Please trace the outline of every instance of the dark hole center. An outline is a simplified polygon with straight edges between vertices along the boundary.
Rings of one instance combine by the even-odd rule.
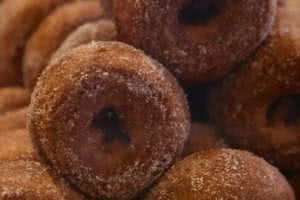
[[[281,97],[274,102],[268,109],[266,116],[269,123],[279,123],[277,122],[283,123],[286,125],[297,125],[300,121],[300,95],[292,95],[288,96],[285,96]]]
[[[130,138],[126,132],[122,127],[121,125],[121,121],[118,114],[117,114],[113,108],[105,108],[93,118],[92,125],[93,128],[100,129],[103,134],[103,143],[106,144],[111,143],[117,140],[127,144],[131,143],[130,142]]]
[[[184,25],[203,25],[207,23],[212,19],[219,14],[222,6],[220,5],[220,1],[216,0],[190,0],[192,1],[188,4],[184,5],[184,6],[179,13],[179,22]]]

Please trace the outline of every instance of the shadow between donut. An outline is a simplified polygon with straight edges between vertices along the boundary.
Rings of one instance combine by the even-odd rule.
[[[266,113],[266,117],[268,122],[269,127],[270,126],[278,124],[282,124],[286,126],[299,126],[300,122],[300,95],[291,95],[287,96],[283,96],[279,98],[274,102],[270,105]]]

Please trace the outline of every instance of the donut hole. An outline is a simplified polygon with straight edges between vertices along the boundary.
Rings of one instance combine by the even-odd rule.
[[[202,1],[196,0],[192,0],[181,9],[178,16],[179,20],[180,23],[184,25],[205,25],[220,13],[221,8],[220,4],[221,3],[216,0],[206,0]]]
[[[283,124],[287,126],[294,126],[298,125],[299,127],[300,119],[300,95],[291,95],[289,96],[285,96],[281,97],[271,104],[268,109],[266,115],[269,125],[279,124]]]
[[[99,133],[102,134],[102,147],[103,151],[112,152],[115,148],[116,145],[120,147],[121,146],[125,147],[129,145],[131,141],[130,142],[130,138],[126,132],[126,130],[122,127],[120,118],[116,111],[111,107],[110,107],[102,109],[98,114],[97,113],[94,117],[91,125],[94,129],[98,130]]]
[[[215,40],[217,32],[219,35],[218,29],[218,25],[216,22],[216,17],[220,15],[224,6],[225,5],[223,1],[221,2],[217,0],[206,0],[202,1],[196,0],[192,0],[182,6],[184,7],[179,11],[178,15],[178,19],[180,28],[185,34],[189,38],[194,41],[200,42],[207,41],[208,38],[211,38],[211,40]]]

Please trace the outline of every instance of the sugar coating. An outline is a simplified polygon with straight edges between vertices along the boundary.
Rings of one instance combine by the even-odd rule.
[[[0,161],[0,200],[32,200],[36,199],[41,200],[82,200],[86,199],[85,197],[69,188],[70,186],[62,179],[51,176],[51,170],[40,163],[35,161],[23,160],[17,160],[15,161]]]
[[[6,113],[7,112],[16,110],[29,105],[30,101],[30,95],[28,91],[21,87],[5,87],[0,89],[0,117]]]
[[[49,159],[54,167],[65,176],[74,184],[83,191],[94,197],[108,199],[131,199],[153,184],[181,153],[190,128],[188,108],[183,91],[172,75],[157,62],[149,57],[145,56],[143,52],[125,44],[117,42],[92,42],[69,51],[62,57],[52,62],[42,74],[32,95],[28,121],[28,126],[36,144],[40,148],[43,155]],[[129,143],[125,144],[117,140],[106,144],[101,129],[92,128],[92,122],[95,116],[103,109],[108,107],[113,107],[121,119],[122,129],[129,137]],[[105,148],[112,150],[106,152]]]
[[[51,59],[55,59],[62,55],[69,50],[84,44],[86,44],[93,41],[111,41],[115,40],[116,36],[116,30],[115,25],[113,21],[108,19],[101,19],[100,21],[87,23],[79,27],[70,34],[53,55]]]
[[[152,190],[145,199],[148,200],[210,200],[214,199],[223,200],[263,200],[267,199],[280,200],[295,200],[293,191],[285,179],[276,168],[273,167],[265,161],[248,152],[228,149],[219,149],[217,150],[211,150],[193,154],[178,162],[162,177],[160,181]]]
[[[102,17],[105,17],[105,12],[102,6],[101,1],[95,0],[87,0],[83,1],[78,1],[70,2],[64,5],[57,8],[48,16],[45,19],[40,25],[38,29],[33,33],[30,39],[26,45],[24,57],[23,62],[23,77],[25,86],[32,91],[34,87],[38,77],[47,65],[52,55],[71,32],[84,23],[94,21]]]
[[[186,143],[182,154],[182,158],[184,158],[189,155],[196,152],[208,150],[213,149],[224,148],[228,145],[225,144],[224,138],[217,133],[217,131],[214,126],[208,123],[198,122],[193,122],[191,126],[191,132]]]
[[[229,139],[228,140],[236,147],[250,150],[262,156],[267,160],[283,170],[300,170],[300,139],[299,135],[300,125],[299,119],[295,118],[293,123],[287,123],[283,120],[271,120],[267,117],[272,105],[280,98],[300,94],[300,20],[299,14],[300,4],[299,0],[290,0],[280,4],[278,11],[276,22],[269,37],[252,57],[238,70],[227,77],[212,93],[210,111],[218,126]],[[285,105],[274,113],[279,117],[285,112]]]
[[[180,12],[188,2],[184,0],[173,1],[151,0],[125,0],[123,1],[114,1],[113,9],[118,32],[118,39],[141,49],[158,60],[174,73],[176,77],[186,84],[197,84],[218,79],[222,77],[227,73],[237,64],[243,60],[253,52],[262,42],[271,30],[275,15],[277,2],[276,0],[263,0],[259,1],[247,0],[233,1],[229,0],[225,1],[204,1],[203,4],[208,6],[213,5],[220,7],[220,12],[203,23],[194,25],[182,22],[179,19]],[[190,3],[197,1],[187,1]],[[124,10],[124,5],[128,6]],[[201,8],[204,10],[209,8]]]
[[[2,1],[0,9],[0,78],[0,86],[3,87],[3,86],[20,85],[22,82],[22,76],[21,67],[23,52],[24,47],[27,41],[31,34],[38,26],[43,19],[57,6],[63,3],[68,0],[43,0],[42,3],[38,0],[28,0],[24,1],[16,0],[11,0],[7,1]]]

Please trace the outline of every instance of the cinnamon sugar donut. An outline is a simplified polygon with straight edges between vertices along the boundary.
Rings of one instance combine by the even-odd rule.
[[[92,43],[73,49],[47,67],[40,78],[32,95],[30,114],[28,120],[29,128],[35,142],[44,156],[74,184],[89,195],[102,199],[131,199],[151,185],[180,155],[189,132],[189,115],[185,97],[183,91],[170,73],[154,60],[144,55],[141,51],[122,43],[116,42],[92,42]]]
[[[167,67],[185,84],[197,84],[202,82],[215,80],[221,77],[228,72],[238,63],[248,56],[265,38],[270,31],[275,14],[277,2],[276,0],[262,0],[258,1],[248,0],[206,0],[202,1],[196,0],[181,0],[175,1],[154,0],[150,1],[144,0],[115,0],[113,9],[119,34],[119,40],[123,41],[134,46],[144,50],[150,55],[162,62]]]
[[[63,179],[52,176],[50,170],[39,162],[33,161],[18,160],[14,161],[0,161],[0,200],[85,200],[86,198],[79,193],[72,189]]]
[[[183,158],[193,153],[212,149],[224,148],[227,146],[226,145],[223,138],[217,134],[216,130],[215,129],[211,124],[202,122],[193,122],[191,126],[191,129],[190,134],[186,143],[182,154],[182,158]]]
[[[34,149],[33,146],[29,133],[27,129],[15,129],[17,130],[1,131],[0,132],[0,162],[4,160],[17,160],[21,159],[30,160],[38,160],[38,155]]]
[[[255,156],[248,152],[228,149],[221,149],[197,153],[193,154],[182,161],[175,164],[162,178],[158,184],[149,194],[146,200],[207,200],[218,199],[231,200],[235,199],[244,200],[264,200],[268,199],[277,200],[295,200],[293,191],[284,177],[278,170],[270,165],[262,159]]]
[[[67,51],[83,44],[86,44],[92,41],[111,41],[115,39],[117,34],[116,32],[115,25],[113,21],[108,19],[102,19],[96,22],[87,23],[79,27],[70,34],[66,39],[60,46],[53,55],[51,59],[55,59],[62,55]]]
[[[211,109],[212,115],[219,127],[229,139],[230,142],[236,147],[250,150],[262,156],[270,162],[282,169],[287,170],[295,170],[300,169],[300,107],[299,105],[300,95],[300,16],[299,12],[300,6],[300,1],[296,0],[288,0],[278,8],[278,12],[277,21],[270,36],[260,49],[247,62],[243,67],[231,75],[218,87],[213,92],[211,100]]]
[[[79,26],[87,22],[93,21],[106,16],[105,11],[102,6],[101,1],[97,0],[85,0],[83,1],[79,1],[71,2],[62,6],[58,8],[47,17],[41,24],[38,29],[31,37],[26,46],[24,58],[23,69],[23,75],[25,87],[32,91],[36,83],[38,77],[46,66],[52,54],[56,51],[59,46],[66,38],[71,32]]]
[[[14,111],[8,112],[2,116],[0,116],[0,133],[1,135],[3,131],[4,132],[11,130],[21,129],[25,129],[26,127],[26,117],[28,109],[27,107],[23,107],[25,108],[18,109]]]
[[[1,2],[0,9],[0,78],[0,87],[21,84],[22,80],[21,66],[24,46],[25,46],[26,42],[31,34],[37,27],[43,19],[50,12],[57,6],[65,2],[71,0],[7,0]]]
[[[1,116],[7,112],[10,111],[16,110],[26,106],[29,105],[30,101],[30,94],[24,88],[18,87],[8,87],[4,88],[1,88],[0,91],[0,116]]]

